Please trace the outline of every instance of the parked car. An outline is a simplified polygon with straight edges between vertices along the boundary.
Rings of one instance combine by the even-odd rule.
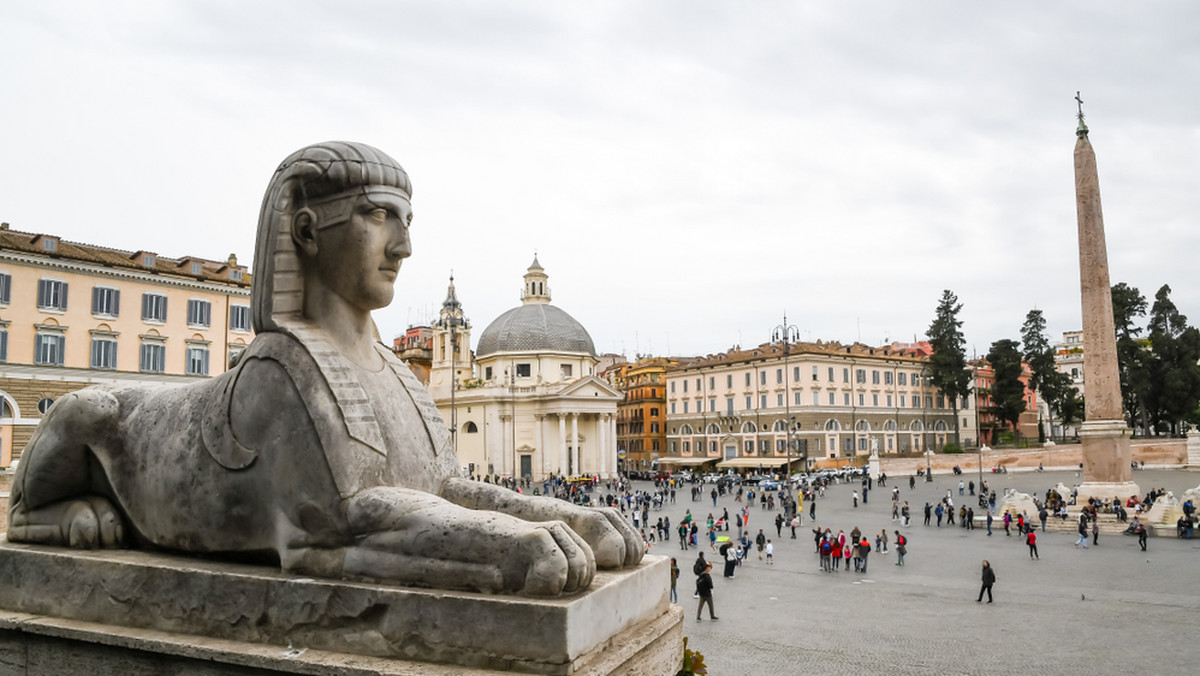
[[[775,491],[780,489],[782,485],[779,481],[772,479],[761,479],[757,485],[758,489],[762,491]]]

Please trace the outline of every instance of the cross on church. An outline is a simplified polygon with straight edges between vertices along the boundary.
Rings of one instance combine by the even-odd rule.
[[[1084,116],[1082,112],[1082,102],[1083,104],[1080,94],[1078,90],[1075,99],[1078,104],[1078,116],[1081,121],[1083,120]]]

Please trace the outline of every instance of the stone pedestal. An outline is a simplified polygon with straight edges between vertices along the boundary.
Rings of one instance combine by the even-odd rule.
[[[1091,420],[1082,424],[1079,431],[1082,448],[1084,482],[1079,485],[1077,502],[1084,505],[1089,498],[1126,500],[1131,496],[1140,494],[1140,489],[1132,480],[1130,441],[1131,432],[1124,420]],[[1103,477],[1108,480],[1096,480],[1095,477]]]
[[[1187,436],[1187,469],[1200,469],[1200,430],[1196,429],[1191,429]]]
[[[868,460],[868,475],[877,481],[881,473],[880,460],[878,453],[873,450]]]
[[[0,674],[78,674],[155,672],[265,674],[481,674],[512,671],[541,674],[667,674],[678,669],[682,647],[682,612],[667,602],[669,560],[650,556],[637,569],[599,574],[587,592],[554,600],[418,589],[298,577],[267,567],[206,561],[141,551],[77,551],[0,542]]]

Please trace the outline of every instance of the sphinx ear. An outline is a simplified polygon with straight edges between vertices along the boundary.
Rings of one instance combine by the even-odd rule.
[[[297,210],[293,215],[292,220],[291,235],[297,249],[307,257],[314,257],[318,251],[316,237],[318,222],[317,215],[310,209],[306,207]]]

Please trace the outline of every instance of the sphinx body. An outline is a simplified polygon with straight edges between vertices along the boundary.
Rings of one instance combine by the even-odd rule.
[[[534,498],[462,478],[442,420],[424,388],[375,336],[368,311],[387,304],[401,260],[408,255],[408,178],[391,158],[362,144],[328,143],[303,149],[286,159],[269,186],[261,218],[253,284],[256,338],[233,369],[213,379],[187,386],[90,388],[59,398],[26,448],[14,483],[10,512],[10,540],[79,547],[153,546],[184,552],[267,557],[288,570],[329,577],[352,576],[434,587],[550,595],[587,588],[596,568],[635,565],[642,557],[640,538],[613,510],[584,508],[548,498]]]

